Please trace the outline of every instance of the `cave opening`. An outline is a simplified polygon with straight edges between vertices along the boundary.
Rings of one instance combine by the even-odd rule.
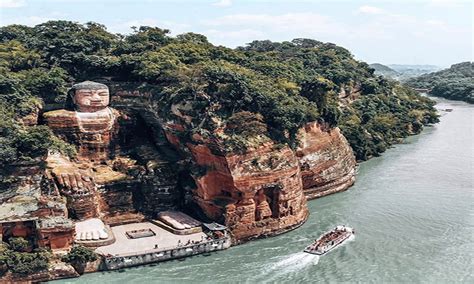
[[[270,208],[272,212],[272,218],[276,218],[280,217],[279,202],[279,188],[276,186],[272,186],[270,187],[264,188],[264,195],[269,198],[267,198]]]

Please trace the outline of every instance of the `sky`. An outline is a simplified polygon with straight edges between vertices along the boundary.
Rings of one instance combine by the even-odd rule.
[[[91,21],[104,24],[110,32],[126,34],[132,32],[131,26],[154,26],[170,29],[172,35],[188,32],[204,34],[213,44],[231,47],[242,46],[254,40],[288,41],[297,38],[310,38],[343,46],[352,52],[357,59],[370,63],[395,64],[428,64],[444,67],[463,61],[473,61],[473,2],[468,0],[381,0],[375,1],[341,0],[193,0],[19,0],[0,0],[0,26],[12,24],[21,24],[31,26],[51,20],[67,20],[83,23]]]

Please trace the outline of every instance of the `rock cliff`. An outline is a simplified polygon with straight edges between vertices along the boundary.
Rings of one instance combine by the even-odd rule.
[[[7,166],[8,170],[16,181],[11,185],[8,190],[0,192],[0,238],[4,240],[13,237],[20,237],[34,239],[38,245],[52,249],[62,249],[70,247],[73,241],[74,227],[71,221],[67,218],[66,199],[60,195],[58,191],[51,184],[47,178],[40,161],[32,161],[27,163],[19,163]]]
[[[306,125],[299,133],[300,144],[296,152],[301,168],[301,175],[304,192],[308,199],[318,198],[329,194],[345,190],[355,182],[355,175],[356,161],[352,150],[347,141],[338,128],[326,129],[324,125],[313,122]]]
[[[170,123],[165,127],[168,140],[173,144],[191,156],[194,169],[192,174],[197,187],[192,193],[194,200],[210,219],[227,224],[232,232],[235,242],[245,241],[253,238],[278,234],[298,226],[306,220],[308,214],[305,195],[310,199],[345,190],[354,183],[356,162],[352,150],[338,128],[327,128],[322,124],[315,122],[306,125],[299,133],[300,146],[294,151],[286,146],[278,146],[269,141],[257,147],[248,149],[243,153],[224,153],[220,146],[220,140],[206,139],[195,133],[189,141],[182,141],[184,126]]]
[[[171,116],[166,118],[160,116],[158,111],[160,107],[149,100],[150,94],[142,91],[127,91],[117,85],[113,88],[115,95],[112,100],[114,106],[119,109],[134,109],[139,112],[145,123],[149,128],[155,144],[164,150],[169,143],[181,152],[181,159],[171,159],[176,163],[188,165],[184,167],[192,177],[194,184],[185,186],[181,201],[188,205],[190,201],[198,206],[207,218],[225,224],[231,230],[234,244],[260,237],[278,234],[292,229],[302,224],[308,216],[306,197],[314,198],[345,190],[353,184],[356,164],[352,150],[338,128],[328,128],[317,122],[309,123],[299,131],[300,146],[295,150],[263,140],[241,153],[225,151],[224,143],[221,139],[222,123],[211,135],[190,134],[190,129],[195,127],[186,106],[176,105],[171,106]],[[144,202],[142,210],[152,209],[151,203]],[[153,200],[153,196],[146,196],[145,200]]]
[[[178,147],[183,148],[191,154],[195,170],[193,176],[196,183],[196,188],[193,192],[194,200],[210,219],[226,224],[232,232],[234,242],[238,243],[259,237],[275,235],[290,230],[299,226],[307,219],[308,211],[303,190],[299,162],[293,151],[287,147],[278,147],[271,142],[266,143],[256,148],[249,149],[243,154],[230,154],[219,151],[216,141],[205,140],[198,135],[193,135],[193,140],[183,144],[169,127],[167,133],[168,139]]]
[[[79,162],[74,164],[74,169],[66,170],[72,161],[52,156],[48,158],[49,180],[55,179],[58,185],[61,178],[74,189],[74,179],[60,174],[68,171],[76,175],[92,170],[82,182],[85,188],[88,175],[93,178],[94,185],[87,193],[66,191],[68,187],[60,188],[53,186],[56,196],[60,196],[59,191],[68,198],[68,211],[80,219],[99,216],[109,224],[122,223],[124,218],[133,218],[137,209],[148,216],[153,216],[162,209],[178,208],[190,198],[209,219],[225,224],[231,231],[235,244],[255,238],[274,235],[290,230],[302,224],[309,216],[305,200],[344,190],[353,184],[356,163],[351,149],[338,128],[330,128],[318,122],[307,123],[298,133],[299,147],[295,150],[265,139],[241,152],[226,152],[218,134],[205,136],[198,134],[188,135],[188,121],[179,116],[177,121],[163,119],[143,102],[148,97],[138,92],[117,92],[114,103],[118,110],[113,110],[114,116],[125,118],[111,128],[119,128],[98,139],[79,136],[86,133],[77,127],[77,123],[67,123],[55,117],[70,117],[69,112],[60,113],[50,112],[45,115],[45,120],[58,135],[85,147],[79,147]],[[180,164],[189,165],[188,173],[195,183],[180,194],[178,179]],[[52,233],[52,227],[44,225],[44,233],[56,234],[58,246],[67,246],[68,238],[63,238],[60,231],[71,234],[66,228]],[[89,126],[104,125],[99,116],[98,121],[90,120]],[[169,148],[170,144],[181,151],[181,156]],[[112,143],[112,136],[121,143]],[[130,159],[122,154],[132,155],[135,159]],[[99,143],[84,143],[90,140]]]

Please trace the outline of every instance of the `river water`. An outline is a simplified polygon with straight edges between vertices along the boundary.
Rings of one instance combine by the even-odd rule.
[[[442,283],[465,282],[474,283],[474,173],[474,105],[438,99],[437,109],[453,108],[452,112],[441,111],[441,123],[428,127],[419,135],[407,138],[404,142],[390,149],[380,157],[361,163],[355,186],[347,191],[309,202],[310,218],[303,226],[293,231],[276,237],[255,241],[206,256],[196,256],[180,261],[173,261],[118,271],[93,273],[74,279],[57,281],[71,283],[161,283],[165,282],[194,283],[253,283],[358,282],[433,282]],[[355,239],[323,256],[319,257],[300,252],[317,236],[339,224],[347,224],[356,229]]]

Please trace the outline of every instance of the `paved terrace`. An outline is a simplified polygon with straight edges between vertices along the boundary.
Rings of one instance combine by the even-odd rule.
[[[135,255],[146,252],[153,251],[159,252],[160,251],[176,248],[180,239],[182,245],[185,245],[189,241],[201,241],[202,239],[206,239],[207,235],[201,232],[188,235],[176,235],[156,225],[149,222],[143,222],[141,223],[135,223],[117,226],[111,228],[116,240],[113,244],[97,248],[96,252],[104,255],[125,256]],[[129,239],[126,235],[126,231],[140,230],[143,229],[150,229],[157,235],[153,236],[135,239]],[[156,250],[155,245],[159,245]]]

